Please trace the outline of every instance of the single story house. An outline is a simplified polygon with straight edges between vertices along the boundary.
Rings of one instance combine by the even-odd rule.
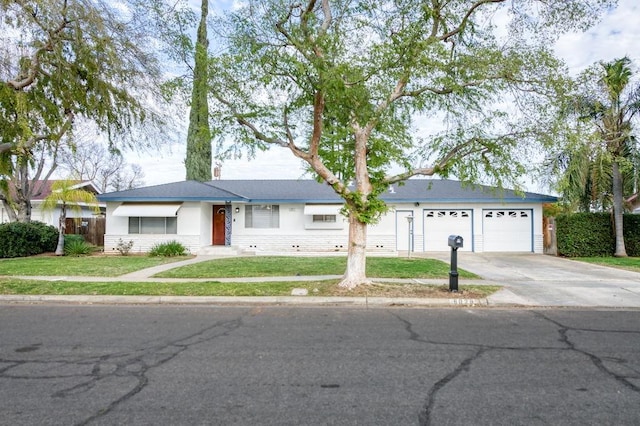
[[[348,221],[339,213],[344,204],[329,185],[311,180],[216,180],[207,182],[184,181],[102,194],[97,197],[106,204],[105,252],[115,252],[119,241],[134,243],[132,252],[146,252],[157,243],[175,240],[180,242],[193,253],[215,253],[218,249],[269,254],[288,252],[346,252],[348,239]],[[390,208],[377,224],[368,226],[367,250],[373,252],[394,252],[411,250],[417,252],[448,251],[448,236],[455,234],[464,237],[464,247],[459,250],[481,252],[497,251],[543,253],[542,203],[555,202],[555,197],[528,192],[523,194],[479,185],[469,186],[453,180],[411,179],[401,184],[391,185],[381,197]]]
[[[61,209],[45,210],[41,208],[44,201],[52,192],[52,186],[57,180],[34,180],[29,183],[34,189],[34,193],[31,199],[32,208],[31,217],[31,221],[39,221],[54,226],[58,228]],[[86,205],[80,205],[80,210],[68,208],[66,214],[66,218],[90,218],[96,216],[96,212],[94,206]],[[70,189],[81,189],[97,195],[101,193],[98,187],[91,181],[82,181],[78,180],[73,183]],[[10,222],[9,215],[0,201],[0,223]],[[105,210],[104,203],[99,203],[98,206],[101,215]]]

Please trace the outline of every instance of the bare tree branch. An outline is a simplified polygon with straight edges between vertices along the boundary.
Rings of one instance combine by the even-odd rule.
[[[47,40],[42,47],[35,50],[31,57],[30,65],[26,71],[26,76],[19,75],[17,80],[8,80],[6,84],[15,90],[21,90],[33,84],[37,76],[43,70],[40,70],[40,56],[47,51],[53,51],[54,46],[61,40],[60,35],[67,27],[70,22],[66,17],[67,7],[67,3],[65,0],[63,8],[61,11],[62,18],[57,28],[51,31],[37,18],[37,14],[34,12],[30,12],[34,20],[40,27],[44,31],[48,34]],[[27,6],[23,4],[19,4],[26,10],[27,10]]]
[[[492,3],[502,3],[506,0],[480,0],[473,4],[469,9],[456,28],[438,37],[439,40],[447,41],[451,37],[459,33],[463,30],[470,18],[476,10],[480,7],[485,4]]]

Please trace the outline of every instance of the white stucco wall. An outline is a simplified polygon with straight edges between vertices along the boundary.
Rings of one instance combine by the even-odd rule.
[[[258,252],[287,251],[346,251],[348,236],[348,224],[345,217],[338,215],[336,223],[312,223],[312,215],[304,215],[304,204],[285,204],[279,205],[279,228],[245,228],[245,210],[248,206],[241,204],[232,204],[233,224],[231,245],[244,249]],[[235,213],[235,207],[239,207],[239,212]]]
[[[451,203],[442,203],[416,206],[413,204],[401,204],[393,205],[391,210],[381,225],[386,221],[391,219],[391,212],[394,216],[394,223],[399,227],[409,227],[405,217],[412,214],[414,222],[413,226],[414,234],[413,240],[414,250],[418,252],[424,250],[424,234],[425,230],[424,215],[426,210],[472,210],[473,242],[465,241],[465,244],[472,244],[473,251],[478,252],[483,252],[483,211],[496,209],[513,210],[531,210],[533,214],[532,218],[533,250],[536,253],[543,253],[542,208],[542,204],[526,203],[503,204],[499,203],[475,204]],[[376,231],[376,227],[372,227],[371,233],[381,231]],[[401,215],[395,215],[395,211],[402,211]],[[403,249],[408,244],[401,244]],[[402,232],[407,233],[403,228]]]
[[[128,234],[129,217],[114,216],[113,211],[122,203],[107,203],[106,214],[106,226],[104,247],[105,253],[118,253],[117,248],[119,240],[125,242],[134,241],[131,253],[146,253],[156,244],[175,240],[181,243],[192,253],[197,253],[201,247],[211,244],[209,224],[209,237],[207,241],[201,230],[207,227],[206,221],[211,221],[204,210],[211,208],[209,203],[191,202],[184,202],[178,212],[177,221],[177,234]]]
[[[348,225],[346,218],[339,215],[335,223],[312,223],[312,215],[304,215],[304,204],[279,204],[279,228],[245,228],[245,204],[231,204],[231,245],[242,250],[261,252],[347,251]],[[382,217],[379,223],[368,227],[367,250],[372,251],[393,252],[406,249],[405,240],[399,241],[397,235],[408,235],[406,215],[412,215],[414,219],[413,228],[413,250],[419,252],[424,250],[425,232],[424,216],[426,210],[472,210],[473,234],[472,241],[465,241],[465,247],[472,247],[475,252],[483,252],[483,209],[503,209],[507,210],[520,209],[532,211],[533,239],[533,252],[543,253],[542,210],[541,204],[520,203],[507,205],[499,203],[476,204],[446,203],[429,205],[423,204],[407,203],[391,205],[388,213]],[[181,242],[193,253],[197,253],[200,248],[211,246],[212,218],[212,203],[202,202],[185,202],[178,212],[177,227],[177,234],[161,235],[128,234],[128,217],[112,216],[113,210],[121,203],[108,203],[105,242],[105,252],[114,251],[119,238],[125,241],[134,240],[134,252],[146,252],[156,243],[174,240]]]
[[[38,202],[34,202],[32,206],[31,220],[45,223],[57,227],[59,223],[60,209],[56,209],[44,212],[42,211]],[[71,209],[67,209],[67,218],[74,218],[91,217],[95,215],[94,210],[86,207],[83,207],[80,213],[78,213]],[[10,222],[9,216],[3,206],[0,206],[0,223],[6,223]]]

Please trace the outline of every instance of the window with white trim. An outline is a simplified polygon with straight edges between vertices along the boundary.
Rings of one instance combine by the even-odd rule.
[[[279,205],[247,205],[245,209],[245,228],[279,228]]]
[[[177,234],[177,217],[129,217],[129,234]]]
[[[312,215],[312,221],[315,223],[335,223],[336,221],[336,215]]]

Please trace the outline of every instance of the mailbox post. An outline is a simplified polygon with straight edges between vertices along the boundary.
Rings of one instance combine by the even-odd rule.
[[[457,259],[457,249],[463,247],[463,240],[462,236],[454,235],[450,235],[448,238],[448,244],[451,248],[451,261],[449,277],[449,292],[458,292],[458,282]]]
[[[413,238],[413,216],[407,216],[406,218],[408,222],[408,258],[411,258],[411,254]]]

